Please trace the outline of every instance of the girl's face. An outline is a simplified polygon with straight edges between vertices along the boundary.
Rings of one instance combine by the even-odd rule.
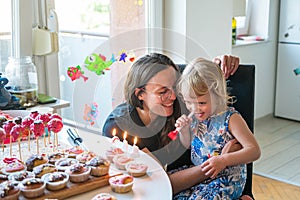
[[[171,67],[168,68],[158,73],[153,77],[151,78],[144,88],[144,92],[139,99],[144,101],[143,102],[144,111],[149,112],[153,117],[153,113],[154,115],[163,116],[169,116],[173,114],[173,106],[175,99],[176,101],[176,96],[173,87],[175,86],[176,78],[176,71]]]
[[[197,119],[201,121],[205,120],[210,117],[213,112],[212,109],[212,105],[211,98],[209,93],[207,93],[207,94],[193,98],[189,95],[185,95],[184,98],[185,103],[187,107],[190,111],[194,111],[194,115]]]

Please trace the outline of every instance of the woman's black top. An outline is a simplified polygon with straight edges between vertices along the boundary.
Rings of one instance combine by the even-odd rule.
[[[122,141],[124,132],[127,131],[128,134],[126,138],[129,144],[133,144],[134,137],[137,136],[138,138],[137,146],[141,149],[146,148],[160,161],[163,166],[168,165],[167,171],[168,170],[174,169],[184,165],[191,165],[190,156],[190,150],[185,148],[181,143],[178,136],[176,140],[172,141],[169,138],[167,142],[162,142],[162,134],[163,130],[166,125],[168,118],[160,116],[150,124],[146,127],[141,120],[136,109],[132,106],[126,103],[123,103],[116,107],[107,118],[104,124],[102,132],[104,136],[112,137],[112,131],[115,127],[118,138],[119,137]]]

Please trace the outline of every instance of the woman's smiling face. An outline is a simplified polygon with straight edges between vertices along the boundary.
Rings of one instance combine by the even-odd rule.
[[[144,110],[150,112],[148,113],[154,114],[160,116],[169,116],[173,114],[173,106],[174,102],[176,99],[176,95],[174,89],[173,89],[175,85],[176,81],[176,74],[177,72],[172,67],[168,67],[168,68],[159,72],[148,81],[144,88],[144,93],[141,95],[140,100],[143,100]]]

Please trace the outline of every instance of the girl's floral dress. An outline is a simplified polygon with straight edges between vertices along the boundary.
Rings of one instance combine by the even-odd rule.
[[[193,137],[191,144],[191,159],[194,165],[200,165],[212,156],[218,156],[221,152],[225,144],[230,140],[234,138],[232,134],[229,132],[228,127],[229,120],[232,114],[239,113],[233,108],[229,108],[226,111],[213,116],[206,120],[201,122],[194,119],[191,125],[191,130]],[[191,188],[175,195],[173,199],[188,200],[218,200],[216,199],[225,200],[231,200],[238,199],[242,194],[246,181],[246,164],[227,167],[217,175],[217,177],[213,179],[207,179],[206,181],[194,186]],[[181,170],[188,167],[187,166],[180,169]],[[174,171],[170,173],[176,172]]]

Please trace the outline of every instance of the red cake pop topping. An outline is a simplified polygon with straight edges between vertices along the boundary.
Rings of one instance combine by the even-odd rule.
[[[50,119],[49,115],[45,113],[46,114],[39,114],[36,118],[36,120],[42,120],[44,124],[44,125],[48,123],[50,120]]]
[[[48,126],[52,132],[53,131],[54,133],[58,133],[63,128],[63,124],[61,120],[56,118],[54,118],[50,120],[48,124]]]
[[[6,138],[6,135],[3,128],[0,128],[0,143],[3,143]]]
[[[39,114],[39,112],[37,111],[32,111],[29,116],[33,119],[35,119]]]
[[[62,120],[62,118],[59,114],[55,113],[50,116],[50,120],[52,119],[56,119],[54,118]]]
[[[10,121],[6,121],[3,125],[4,132],[5,132],[7,136],[9,135],[12,128],[12,127],[16,125],[12,120],[8,120]]]
[[[24,117],[22,121],[22,125],[25,129],[29,129],[30,131],[30,126],[34,121],[35,120],[31,117],[29,116],[25,116],[27,117]]]
[[[44,128],[45,127],[43,123],[43,121],[39,120],[35,120],[34,123],[33,122],[30,126],[30,130],[34,133],[35,137],[39,137],[43,135],[45,131]]]
[[[22,134],[24,129],[20,124],[16,124],[16,125],[12,127],[10,134],[11,137],[12,135],[12,140],[13,142],[18,140],[19,137],[22,137]]]

